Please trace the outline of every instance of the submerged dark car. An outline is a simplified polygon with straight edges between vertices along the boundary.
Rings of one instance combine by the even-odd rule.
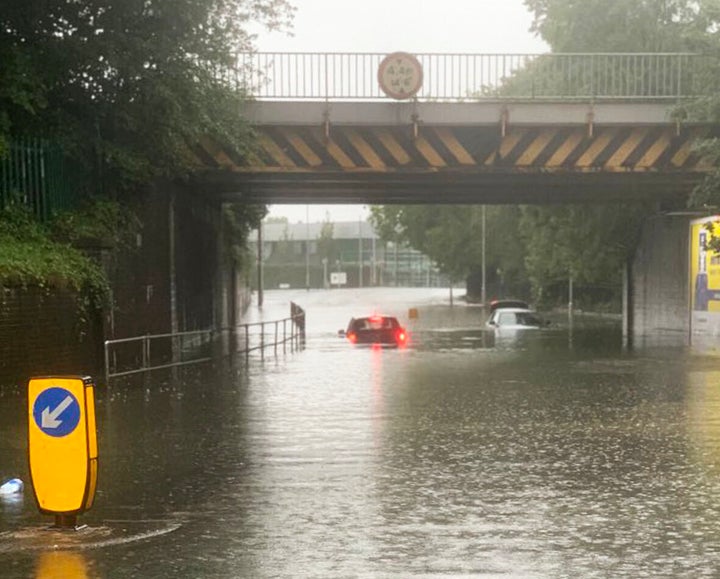
[[[394,316],[373,315],[368,317],[356,318],[351,319],[346,330],[340,330],[339,334],[346,337],[351,343],[364,344],[376,344],[388,346],[403,346],[407,344],[408,340],[408,334],[406,330]]]

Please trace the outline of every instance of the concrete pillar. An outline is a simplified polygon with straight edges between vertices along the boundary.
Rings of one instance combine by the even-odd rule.
[[[632,335],[636,337],[649,337],[661,335],[666,337],[675,336],[680,341],[687,341],[689,329],[689,292],[688,231],[690,218],[685,215],[670,215],[658,214],[648,218],[644,224],[639,243],[628,275],[627,300],[627,314],[628,332],[632,327]]]

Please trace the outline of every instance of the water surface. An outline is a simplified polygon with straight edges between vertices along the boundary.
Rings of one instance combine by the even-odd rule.
[[[177,382],[161,374],[139,382],[118,383],[98,391],[100,477],[95,507],[80,518],[89,528],[73,536],[46,530],[50,520],[38,514],[29,488],[21,501],[0,501],[0,565],[3,577],[181,577],[541,577],[717,577],[720,561],[720,362],[712,347],[697,352],[678,344],[656,343],[626,350],[616,321],[577,320],[570,333],[562,316],[548,329],[497,338],[482,331],[483,310],[457,302],[450,308],[448,290],[355,290],[267,292],[262,310],[252,307],[247,320],[287,317],[291,299],[306,309],[308,317],[306,349],[232,365],[225,363],[185,371]],[[27,479],[25,404],[22,391],[0,391],[0,475]],[[336,335],[351,317],[375,312],[398,316],[411,332],[411,346],[401,349],[354,347]],[[408,319],[409,308],[418,308],[418,319]]]

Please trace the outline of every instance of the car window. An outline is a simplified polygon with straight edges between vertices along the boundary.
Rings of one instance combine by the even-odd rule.
[[[522,325],[529,326],[537,326],[541,325],[540,319],[535,315],[531,313],[522,312],[517,314],[517,322]]]
[[[379,330],[393,330],[401,327],[398,320],[393,317],[372,317],[370,318],[365,318],[353,319],[349,324],[347,332],[356,332]]]
[[[498,316],[498,325],[511,325],[516,323],[516,314],[513,312],[501,312]]]

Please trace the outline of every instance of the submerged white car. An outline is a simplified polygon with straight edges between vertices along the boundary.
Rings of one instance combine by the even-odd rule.
[[[535,311],[527,308],[498,308],[493,311],[487,321],[486,325],[492,329],[509,330],[538,329],[547,325],[547,323],[541,319]]]

